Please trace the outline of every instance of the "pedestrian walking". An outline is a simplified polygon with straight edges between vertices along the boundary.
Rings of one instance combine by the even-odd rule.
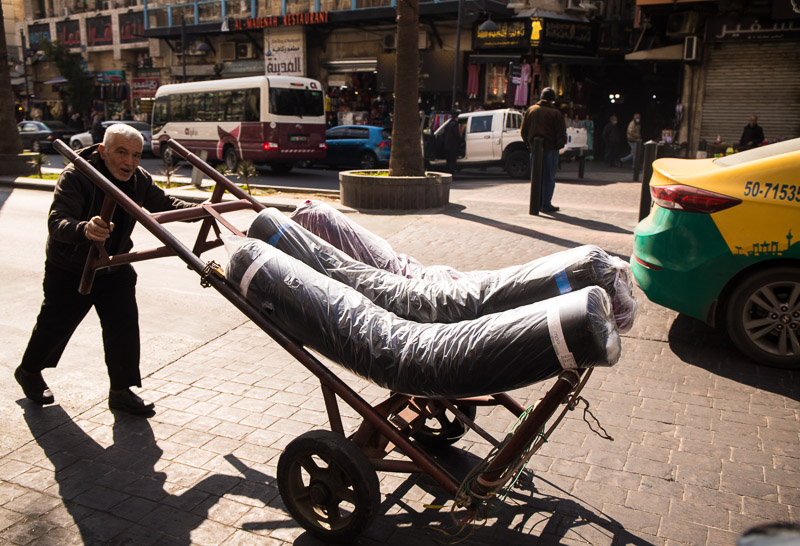
[[[458,119],[458,112],[453,111],[443,130],[444,134],[443,139],[443,146],[445,151],[446,163],[446,168],[447,172],[454,174],[456,170],[456,166],[458,153],[461,137]]]
[[[542,183],[541,211],[551,213],[560,209],[551,203],[555,187],[555,174],[558,166],[559,150],[565,145],[567,140],[565,119],[562,114],[555,105],[556,94],[553,88],[547,87],[542,90],[540,100],[535,104],[526,110],[521,127],[521,135],[528,148],[532,150],[534,145],[534,138],[539,137],[543,138]]]
[[[641,130],[641,118],[639,113],[635,113],[627,128],[626,135],[628,143],[630,147],[630,153],[620,159],[620,163],[625,163],[630,160],[632,165],[635,163],[639,143],[642,139]]]
[[[757,124],[758,118],[754,114],[750,119],[749,123],[744,128],[740,139],[739,150],[741,151],[750,149],[758,146],[764,141],[764,133],[762,127]]]
[[[106,365],[110,380],[109,408],[143,416],[152,413],[154,405],[146,402],[130,390],[131,386],[141,387],[138,312],[135,295],[136,273],[129,263],[98,271],[90,293],[82,296],[78,291],[83,269],[92,244],[101,243],[110,256],[127,252],[132,248],[131,234],[136,223],[121,207],[117,207],[109,224],[99,216],[105,195],[87,177],[69,165],[63,171],[57,182],[49,214],[43,286],[44,298],[35,326],[21,362],[14,374],[26,397],[39,404],[52,404],[55,398],[41,375],[44,369],[56,366],[74,331],[93,306],[101,322]],[[149,173],[139,167],[143,142],[141,133],[129,125],[120,123],[108,127],[102,143],[82,150],[80,155],[138,204],[153,212],[192,207],[194,205],[166,195],[153,181]]]
[[[617,116],[612,115],[602,132],[602,136],[604,144],[604,160],[607,166],[611,167],[616,164],[619,153],[618,149],[621,141],[617,125],[618,121]]]

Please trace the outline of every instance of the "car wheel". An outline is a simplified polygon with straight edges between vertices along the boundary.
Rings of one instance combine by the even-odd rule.
[[[362,169],[376,169],[378,162],[377,157],[371,152],[366,151],[361,154],[359,164]]]
[[[74,139],[70,141],[70,146],[74,151],[78,151],[83,148],[82,144],[78,139]]]
[[[748,277],[738,284],[732,293],[727,308],[726,324],[729,337],[740,350],[758,363],[775,367],[800,369],[800,267],[782,266],[758,272]]]
[[[529,163],[530,157],[529,153],[523,150],[517,150],[510,153],[506,161],[506,172],[513,178],[519,178],[521,179],[529,177]]]
[[[223,160],[227,168],[232,172],[234,172],[238,166],[239,162],[237,155],[233,146],[228,145],[223,152]]]
[[[31,144],[31,148],[32,152],[36,153],[40,153],[41,151],[41,146],[39,141],[37,140],[33,140]]]

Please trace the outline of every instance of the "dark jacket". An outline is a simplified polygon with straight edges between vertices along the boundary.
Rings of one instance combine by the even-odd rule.
[[[762,128],[757,123],[753,126],[748,124],[744,127],[740,142],[739,149],[747,149],[755,147],[761,144],[764,139],[764,133]]]
[[[566,127],[562,113],[558,110],[552,102],[540,99],[536,104],[527,109],[524,115],[521,130],[521,135],[528,148],[533,149],[533,139],[538,136],[543,138],[543,151],[560,150],[567,143]]]
[[[48,215],[48,236],[46,250],[46,263],[64,269],[78,273],[82,272],[91,243],[85,236],[86,225],[93,216],[99,215],[105,193],[70,164],[63,171],[54,190],[54,198]],[[153,181],[151,176],[140,166],[128,181],[121,182],[112,177],[99,154],[97,144],[81,150],[80,155],[96,168],[108,179],[140,206],[151,212],[193,207],[193,204],[168,196]],[[106,251],[111,255],[128,252],[132,247],[131,235],[136,221],[118,205],[112,219],[115,225],[110,238],[105,241]]]

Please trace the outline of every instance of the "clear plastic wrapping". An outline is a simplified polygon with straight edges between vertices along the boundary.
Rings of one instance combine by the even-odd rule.
[[[520,265],[493,271],[472,272],[455,276],[411,278],[356,260],[338,248],[307,230],[275,209],[265,209],[255,218],[248,232],[249,236],[265,241],[316,270],[357,290],[379,306],[401,317],[418,322],[437,322],[448,323],[474,319],[483,315],[510,309],[593,285],[601,286],[612,298],[612,305],[620,331],[627,331],[631,325],[635,309],[627,263],[609,255],[597,246],[587,245],[564,251]],[[382,240],[368,231],[360,228],[356,241]],[[352,225],[348,220],[348,228],[339,231],[338,241],[344,241],[342,233],[353,233]],[[316,207],[319,218],[325,217],[325,207]],[[392,250],[385,241],[372,246]],[[326,221],[324,225],[333,225],[333,221]],[[337,212],[330,219],[342,214]]]
[[[362,377],[390,390],[416,396],[453,398],[498,393],[531,384],[551,377],[563,369],[614,365],[620,356],[620,340],[606,291],[598,287],[589,287],[543,301],[457,323],[421,323],[403,319],[375,304],[356,290],[322,274],[262,241],[248,238],[225,242],[229,252],[228,279],[239,286],[245,297],[288,335]]]

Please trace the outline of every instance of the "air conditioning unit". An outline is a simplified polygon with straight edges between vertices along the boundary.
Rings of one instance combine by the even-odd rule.
[[[699,12],[687,11],[685,12],[679,12],[671,14],[667,20],[666,35],[672,37],[676,37],[683,36],[695,33],[698,26],[699,18]]]
[[[683,61],[694,61],[699,60],[699,41],[697,36],[686,36],[684,40]]]
[[[427,49],[431,47],[430,37],[428,33],[424,31],[420,31],[418,35],[418,49]]]
[[[580,8],[585,10],[590,11],[601,13],[604,7],[604,3],[602,0],[596,1],[591,1],[583,0],[578,4]]]
[[[237,54],[237,44],[234,42],[223,42],[220,46],[220,57],[222,61],[229,61],[236,60]]]
[[[253,44],[249,43],[237,43],[236,46],[236,59],[251,59],[254,55],[254,51]]]
[[[581,0],[566,0],[565,10],[578,11],[584,12],[589,10],[585,7],[585,3]]]

